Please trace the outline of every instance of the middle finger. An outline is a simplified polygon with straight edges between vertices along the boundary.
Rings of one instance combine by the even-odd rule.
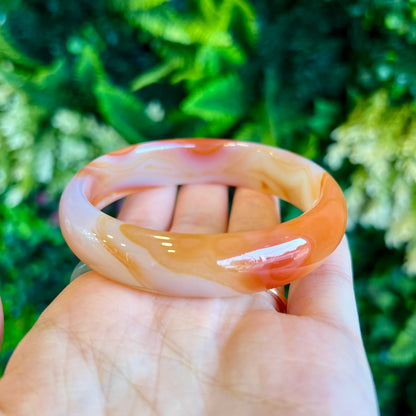
[[[222,185],[208,184],[194,184],[182,186],[179,191],[171,228],[171,231],[176,232],[197,234],[222,233],[226,231],[228,219],[228,187]]]

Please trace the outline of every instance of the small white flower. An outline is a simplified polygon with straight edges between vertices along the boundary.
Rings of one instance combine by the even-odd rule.
[[[88,145],[82,139],[78,138],[74,138],[70,136],[61,136],[60,139],[61,144],[58,163],[62,165],[61,168],[64,169],[75,165],[82,164],[88,157],[89,152],[88,149]]]
[[[6,193],[5,200],[5,204],[10,207],[12,208],[16,206],[23,200],[24,196],[24,192],[22,188],[16,186],[11,189]]]
[[[20,132],[18,133],[17,133],[7,137],[7,144],[9,148],[10,152],[11,151],[28,147],[34,142],[34,136],[27,132]]]
[[[349,149],[341,143],[336,143],[338,144],[334,144],[329,147],[328,152],[325,158],[325,161],[331,169],[336,170],[340,169],[342,165],[342,164],[347,157],[349,153]]]
[[[405,243],[411,240],[414,234],[416,227],[416,220],[413,215],[408,212],[399,219],[390,223],[390,226],[386,234],[386,242],[388,246],[395,247],[401,247]]]
[[[59,109],[54,115],[51,121],[52,126],[67,135],[76,135],[80,132],[81,117],[78,113],[65,109]]]
[[[362,215],[360,219],[361,224],[368,226],[372,226],[378,229],[385,229],[389,226],[391,218],[391,205],[386,197],[383,197],[376,200],[372,200],[367,206],[367,208]]]
[[[43,147],[36,153],[34,163],[33,172],[34,176],[38,182],[46,184],[50,182],[53,176],[54,158],[51,150],[45,147]]]
[[[153,121],[155,122],[159,122],[163,120],[165,116],[165,111],[160,101],[158,100],[152,100],[146,105],[145,110],[146,115]]]

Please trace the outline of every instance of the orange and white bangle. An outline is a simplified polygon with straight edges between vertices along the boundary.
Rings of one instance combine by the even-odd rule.
[[[281,286],[305,275],[319,266],[340,243],[346,227],[346,205],[341,189],[330,175],[316,164],[300,156],[284,150],[254,143],[217,139],[177,139],[151,142],[130,146],[97,158],[78,172],[65,189],[60,204],[60,222],[64,237],[75,254],[91,269],[112,280],[150,292],[165,295],[191,297],[220,297],[257,292]],[[294,219],[269,228],[244,232],[217,234],[185,234],[153,230],[126,223],[107,215],[100,210],[112,202],[147,187],[193,183],[211,183],[247,187],[275,195],[301,209],[303,214]]]

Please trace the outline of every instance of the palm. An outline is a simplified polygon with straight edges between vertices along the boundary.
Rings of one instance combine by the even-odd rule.
[[[0,411],[23,414],[102,415],[275,415],[375,414],[375,406],[371,378],[353,310],[350,317],[336,321],[320,312],[320,301],[313,299],[307,283],[293,285],[289,298],[289,314],[282,314],[276,311],[273,297],[269,293],[225,299],[179,299],[146,294],[109,281],[92,272],[77,279],[53,302],[17,349],[8,366],[6,375],[0,384],[0,393],[9,399],[7,406],[0,400]],[[334,270],[330,262],[309,278],[309,284]],[[340,301],[342,307],[352,301],[348,298]],[[18,396],[27,400],[12,400]]]

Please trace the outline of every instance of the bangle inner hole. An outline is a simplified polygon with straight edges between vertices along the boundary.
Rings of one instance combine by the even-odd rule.
[[[280,209],[280,215],[282,223],[293,219],[299,216],[303,213],[299,208],[288,202],[284,200],[280,199],[279,201]],[[121,198],[113,202],[101,209],[102,212],[116,219],[122,207],[124,200],[128,197]],[[232,186],[229,186],[229,210],[228,214],[230,215],[233,205],[233,200],[236,188]],[[180,186],[179,184],[177,193],[179,192]]]

